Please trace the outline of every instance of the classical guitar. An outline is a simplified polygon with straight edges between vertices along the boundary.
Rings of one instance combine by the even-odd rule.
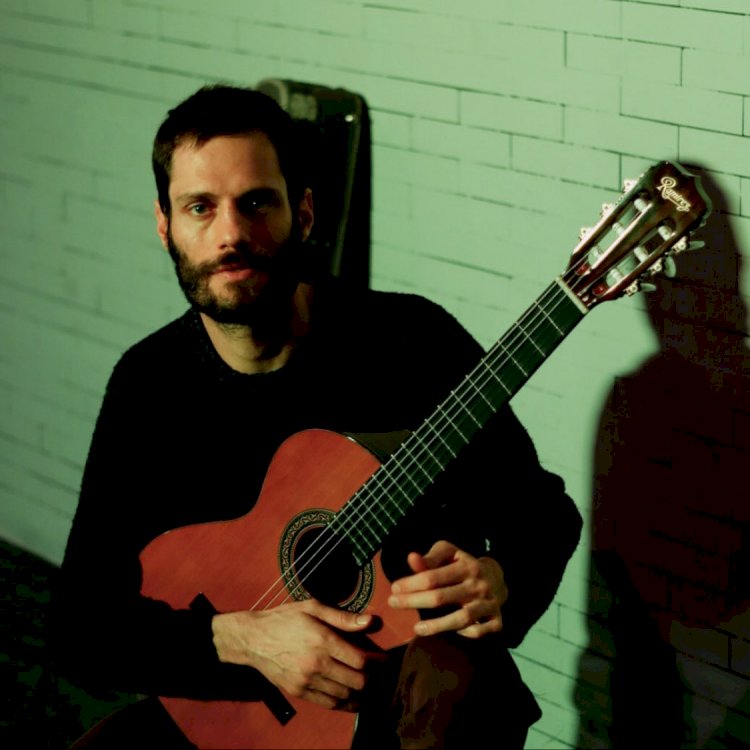
[[[207,606],[218,612],[272,608],[288,601],[312,597],[348,610],[383,613],[383,628],[370,636],[378,647],[387,649],[410,640],[415,615],[386,607],[389,586],[380,567],[380,549],[386,537],[441,472],[499,408],[505,405],[580,321],[596,304],[639,291],[661,270],[669,271],[673,254],[689,248],[688,235],[704,223],[711,209],[698,177],[672,162],[661,162],[625,186],[618,202],[604,205],[599,222],[583,231],[566,268],[418,429],[407,436],[384,463],[353,438],[322,430],[307,430],[286,439],[272,460],[258,501],[250,513],[235,520],[183,527],[159,536],[143,550],[140,558],[143,570],[142,594],[180,608]],[[331,711],[283,695],[269,683],[267,700],[254,702],[202,701],[165,697],[159,699],[187,737],[201,748],[317,748],[350,747],[356,718],[350,713]]]

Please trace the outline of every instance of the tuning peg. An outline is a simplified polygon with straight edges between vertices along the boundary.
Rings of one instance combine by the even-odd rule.
[[[675,278],[677,271],[676,264],[672,256],[666,256],[664,259],[663,269],[664,267],[664,274],[669,278]]]
[[[646,273],[650,276],[654,276],[662,272],[664,265],[664,258],[660,258],[654,262],[651,266]]]
[[[683,252],[688,249],[688,241],[686,236],[682,236],[680,240],[675,243],[672,248],[672,251],[676,254]]]
[[[650,283],[637,280],[624,289],[626,296],[633,296],[640,291],[647,293],[653,292],[657,289],[656,285]]]
[[[706,244],[703,240],[697,240],[688,242],[685,236],[680,241],[673,246],[672,251],[677,254],[687,251],[699,250],[705,248]]]
[[[592,233],[593,229],[592,227],[581,227],[579,231],[579,240],[583,240],[586,237]]]
[[[687,251],[703,249],[706,245],[705,241],[700,240],[696,240],[688,242],[687,236],[683,236],[679,241],[674,244],[671,250],[674,254],[678,254]]]
[[[613,212],[615,207],[615,203],[603,203],[601,209],[600,216],[603,218]]]
[[[632,189],[637,183],[637,180],[633,179],[626,179],[623,183],[623,191],[626,193]]]

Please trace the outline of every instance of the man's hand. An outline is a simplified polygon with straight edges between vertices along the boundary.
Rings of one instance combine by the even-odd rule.
[[[372,616],[347,612],[326,606],[314,600],[305,600],[262,611],[244,611],[215,615],[212,621],[215,648],[221,661],[254,667],[279,688],[292,696],[309,700],[324,707],[356,711],[354,692],[362,690],[365,684],[364,670],[369,659],[378,657],[349,643],[338,631],[354,633],[367,629]]]
[[[501,609],[508,596],[503,570],[497,561],[489,557],[476,558],[445,541],[438,541],[425,556],[410,552],[407,562],[414,573],[393,583],[389,605],[396,608],[433,609],[455,606],[455,610],[443,616],[421,621],[415,625],[415,634],[422,636],[451,631],[470,638],[479,638],[502,629]]]

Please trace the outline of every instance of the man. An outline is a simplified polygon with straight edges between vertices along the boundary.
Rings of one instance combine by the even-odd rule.
[[[305,242],[313,226],[314,208],[293,123],[271,99],[251,90],[219,86],[203,88],[171,111],[156,136],[153,158],[158,194],[156,213],[158,237],[173,259],[190,311],[127,351],[112,373],[97,424],[63,566],[57,617],[62,663],[84,682],[142,694],[257,701],[269,682],[284,693],[333,710],[360,711],[356,746],[433,747],[465,744],[492,732],[501,747],[520,748],[539,711],[508,653],[550,604],[580,533],[580,518],[558,478],[541,469],[529,437],[508,408],[496,414],[386,542],[381,559],[392,585],[390,607],[421,611],[413,643],[386,659],[350,636],[371,628],[372,620],[308,598],[264,610],[220,612],[179,609],[141,595],[140,551],[161,533],[185,525],[240,517],[252,509],[272,457],[286,437],[310,427],[353,433],[379,433],[416,428],[482,356],[477,344],[444,310],[416,296],[348,289],[310,268]]]

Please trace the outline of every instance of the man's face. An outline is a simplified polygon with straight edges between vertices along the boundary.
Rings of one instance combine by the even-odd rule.
[[[173,153],[169,191],[171,214],[168,218],[156,203],[157,232],[173,258],[181,287],[192,305],[218,322],[252,324],[255,316],[264,306],[257,303],[279,295],[290,295],[298,280],[293,276],[298,254],[312,226],[312,207],[309,191],[297,207],[290,206],[286,182],[280,169],[275,149],[264,133],[238,136],[219,136],[199,145],[192,142],[181,143]]]

